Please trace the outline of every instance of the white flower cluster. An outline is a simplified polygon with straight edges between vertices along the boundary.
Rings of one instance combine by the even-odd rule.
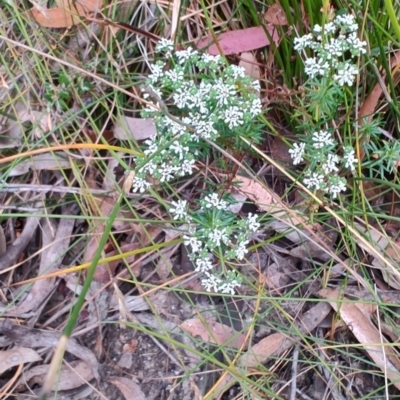
[[[133,184],[133,191],[144,193],[150,186],[146,178],[151,177],[162,183],[168,182],[178,177],[192,174],[198,154],[199,148],[204,150],[207,146],[205,140],[215,140],[220,136],[224,136],[231,141],[240,136],[249,136],[257,130],[254,126],[259,123],[253,119],[263,111],[258,92],[260,84],[244,74],[244,68],[233,65],[226,66],[223,57],[201,54],[190,47],[181,51],[174,51],[173,42],[163,38],[156,46],[156,52],[162,53],[171,67],[167,70],[166,62],[159,61],[150,66],[151,72],[144,88],[143,97],[152,102],[154,106],[146,109],[142,116],[154,118],[158,133],[150,139],[145,141],[146,148],[142,156],[136,158],[136,174]],[[199,71],[200,81],[191,78],[194,70]],[[159,105],[168,104],[168,113],[165,108]],[[253,132],[248,127],[253,126]]]
[[[334,20],[326,24],[322,27],[319,25],[315,25],[311,33],[299,38],[294,39],[295,44],[294,49],[299,52],[309,48],[313,50],[315,56],[305,59],[305,72],[311,78],[332,76],[334,80],[338,85],[342,86],[346,85],[351,86],[359,72],[357,66],[352,63],[351,59],[366,53],[366,42],[359,39],[357,35],[358,26],[353,15],[342,15],[334,18]]]
[[[304,143],[294,144],[293,148],[289,150],[294,166],[302,162],[306,153],[310,161],[310,165],[306,172],[303,181],[306,187],[310,189],[321,190],[329,194],[334,198],[341,192],[346,190],[346,179],[342,177],[338,176],[340,164],[345,168],[355,172],[355,164],[359,161],[355,156],[355,150],[350,146],[345,146],[342,158],[332,152],[337,148],[337,143],[330,132],[322,130],[313,133],[309,144]]]
[[[192,224],[193,218],[188,212],[188,203],[184,199],[173,203],[169,210],[175,220],[182,220],[190,224],[189,232],[183,236],[184,244],[190,248],[190,257],[195,266],[195,271],[203,274],[202,284],[208,292],[213,291],[220,293],[234,294],[234,288],[241,285],[241,278],[233,271],[224,274],[223,278],[213,273],[214,266],[213,261],[215,252],[226,261],[233,260],[243,260],[248,251],[247,247],[251,233],[258,232],[260,224],[257,220],[257,215],[249,213],[246,219],[237,220],[235,216],[228,208],[228,201],[219,198],[217,194],[207,195],[200,203],[201,207],[197,212],[196,221],[201,221],[196,224]]]

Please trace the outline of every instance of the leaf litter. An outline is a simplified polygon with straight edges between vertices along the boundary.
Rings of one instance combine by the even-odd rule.
[[[240,197],[235,213],[249,206],[269,217],[260,236],[252,239],[258,244],[271,234],[281,235],[282,240],[274,248],[282,256],[272,255],[268,246],[262,245],[255,251],[250,263],[237,266],[252,285],[246,285],[238,295],[246,300],[244,310],[236,306],[236,297],[207,296],[197,287],[189,295],[183,290],[198,280],[190,261],[182,268],[185,249],[175,242],[167,221],[167,230],[152,226],[146,221],[167,219],[162,208],[150,200],[129,194],[129,206],[123,209],[114,223],[102,257],[113,259],[100,265],[80,317],[79,324],[74,334],[81,339],[70,339],[67,349],[69,360],[60,367],[56,391],[92,389],[86,383],[107,382],[113,387],[99,386],[110,399],[115,397],[115,386],[126,399],[155,398],[170,391],[170,398],[183,399],[199,398],[214,385],[219,388],[238,385],[238,378],[261,375],[297,343],[305,344],[304,336],[322,338],[324,333],[334,336],[333,312],[352,333],[368,355],[395,385],[399,368],[397,353],[387,349],[389,344],[373,320],[375,316],[358,305],[341,303],[338,292],[332,289],[323,289],[317,293],[328,302],[316,298],[317,290],[308,283],[316,265],[324,265],[324,279],[336,285],[354,264],[352,259],[337,253],[337,233],[305,216],[304,210],[295,210],[272,186],[238,173],[231,192]],[[91,262],[116,201],[117,188],[125,178],[114,159],[105,164],[107,171],[93,172],[99,165],[95,157],[87,156],[82,163],[71,157],[76,153],[58,151],[34,156],[8,168],[7,184],[27,184],[22,180],[39,179],[36,187],[46,187],[47,200],[70,199],[69,195],[79,196],[79,216],[67,208],[45,208],[43,198],[33,206],[42,217],[30,215],[5,226],[6,252],[0,256],[0,271],[8,283],[2,295],[0,331],[1,335],[4,383],[20,364],[28,364],[14,389],[23,393],[44,383],[52,351],[56,347],[65,321],[63,317],[75,303],[84,282],[84,274],[63,274],[67,267]],[[280,41],[276,27],[286,27],[287,18],[282,7],[276,2],[264,13],[267,27],[255,27],[231,30],[218,35],[218,45],[210,43],[216,38],[198,34],[196,44],[211,54],[239,55],[240,63],[250,76],[258,78],[266,72],[259,49]],[[59,141],[59,131],[51,131],[55,120],[44,111],[36,111],[16,101],[14,113],[18,121],[6,117],[1,120],[3,138],[0,148],[16,149],[22,146],[27,122],[32,125],[31,138],[41,139],[49,133]],[[82,27],[86,20],[93,20],[100,9],[99,1],[78,1],[72,8],[69,2],[59,2],[56,8],[49,9],[33,1],[30,15],[41,27],[58,28]],[[399,289],[396,267],[391,269],[376,254],[389,255],[395,264],[398,260],[398,243],[377,230],[370,230],[375,252],[359,242],[359,249],[372,258],[371,266],[382,273],[382,279],[392,290],[380,297],[398,302],[393,292]],[[127,113],[114,121],[112,128],[105,124],[101,130],[113,133],[106,140],[136,142],[154,136],[157,132],[153,120],[129,117]],[[205,346],[219,346],[232,352],[225,359],[236,373],[226,378],[207,373],[222,365],[209,363],[203,369],[197,367],[202,360],[197,351]],[[383,89],[376,87],[360,108],[360,117],[369,116],[376,108]],[[283,303],[275,316],[266,311],[276,299],[284,297],[294,287],[302,298]],[[175,393],[166,383],[188,375],[189,370],[211,378],[207,383],[190,376]],[[95,141],[104,139],[92,121],[79,128]],[[35,282],[32,286],[9,286],[34,275],[39,276],[53,272],[57,274]],[[104,151],[97,159],[114,157],[130,162],[124,154]],[[151,21],[159,7],[142,3]],[[152,42],[134,38],[144,53],[152,47]],[[175,1],[172,21],[174,33],[180,18]],[[117,360],[122,373],[117,377],[111,362],[103,361],[107,358]],[[150,339],[152,330],[166,338],[157,344]],[[21,205],[19,194],[2,200],[2,206],[11,201]],[[270,297],[254,300],[264,289],[263,284],[268,286]],[[194,186],[189,185],[181,189],[189,199]],[[82,47],[93,45],[93,40],[75,42]],[[81,48],[86,63],[90,60],[88,49]],[[83,247],[73,237],[86,235]],[[131,342],[136,349],[126,356],[125,350]],[[24,326],[13,324],[11,317],[17,316]],[[396,333],[385,327],[385,332],[394,340]],[[230,15],[229,4],[223,4],[223,13]],[[366,235],[366,228],[355,226],[361,234]],[[93,29],[94,36],[99,39],[101,30]],[[367,294],[359,292],[360,304]],[[176,343],[185,343],[185,349],[177,348]],[[251,324],[244,323],[251,313]],[[230,26],[241,26],[234,20]],[[53,211],[57,217],[48,219]],[[155,249],[161,243],[163,251]]]

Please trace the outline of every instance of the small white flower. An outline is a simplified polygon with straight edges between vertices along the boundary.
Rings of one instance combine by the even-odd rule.
[[[161,122],[157,125],[167,127],[171,133],[172,136],[180,136],[186,132],[186,128],[184,125],[172,120],[169,118],[163,118],[162,122]]]
[[[322,32],[322,28],[319,24],[315,24],[317,25],[314,25],[313,29],[313,33],[318,34]]]
[[[337,74],[333,75],[334,80],[341,86],[343,86],[346,84],[351,87],[355,79],[355,77],[359,72],[355,65],[350,64],[346,63],[342,63],[338,68]]]
[[[176,202],[174,201],[171,203],[173,207],[169,207],[169,212],[174,215],[174,220],[182,219],[186,219],[186,221],[188,216],[187,209],[187,201],[185,200],[179,200]]]
[[[226,232],[226,228],[222,228],[222,229],[215,228],[214,230],[209,233],[208,238],[215,246],[220,246],[222,241],[225,244],[229,242],[229,238]]]
[[[261,88],[260,81],[258,80],[254,80],[251,84],[255,91],[260,92]]]
[[[339,157],[335,154],[333,154],[329,153],[325,162],[325,163],[322,164],[322,168],[326,175],[327,175],[333,172],[338,172],[339,170],[338,166],[337,165],[339,162]]]
[[[238,243],[236,249],[234,250],[237,260],[243,260],[243,259],[248,252],[247,245],[250,242],[248,241],[243,241]]]
[[[144,179],[136,176],[133,181],[132,187],[132,191],[135,192],[140,191],[138,192],[142,193],[151,187],[151,184]]]
[[[347,49],[346,42],[339,38],[338,39],[332,38],[330,38],[330,41],[324,45],[324,49],[327,53],[327,59],[329,60],[335,57],[341,57],[343,54]]]
[[[243,124],[243,112],[236,106],[232,106],[225,110],[224,113],[224,120],[228,125],[230,129],[237,127]]]
[[[204,139],[215,139],[218,135],[218,131],[214,128],[213,123],[211,120],[202,120],[198,118],[196,120],[192,121],[191,120],[191,125],[193,125],[198,136]]]
[[[204,63],[209,64],[217,64],[221,63],[222,59],[223,58],[219,55],[214,56],[206,53],[203,53],[201,57],[201,59]]]
[[[187,146],[183,146],[179,141],[174,141],[169,148],[169,150],[173,152],[178,156],[179,160],[183,160],[189,151],[189,149]]]
[[[184,159],[182,163],[177,167],[176,166],[176,171],[178,174],[178,175],[182,177],[182,176],[191,175],[193,172],[194,167],[196,160],[194,159]]]
[[[206,101],[206,96],[202,95],[200,91],[197,92],[197,93],[190,96],[190,100],[192,103],[190,107],[192,110],[196,107],[199,108],[200,115],[201,114],[208,114],[209,112]]]
[[[213,266],[210,259],[208,258],[199,258],[195,260],[196,269],[195,267],[195,271],[198,272],[206,272],[214,268],[213,267]]]
[[[326,146],[330,146],[335,144],[335,142],[331,134],[327,131],[325,131],[321,130],[312,134],[313,147],[317,149],[320,149]]]
[[[315,172],[308,174],[308,177],[304,178],[303,182],[307,188],[312,189],[314,188],[318,190],[325,186],[324,180],[324,176]]]
[[[199,87],[199,96],[204,97],[208,97],[210,93],[214,86],[210,83],[209,82],[201,81]]]
[[[201,282],[207,292],[211,292],[211,288],[212,289],[216,292],[218,292],[218,288],[220,284],[221,286],[222,280],[214,275],[210,274],[207,274],[207,277],[203,279],[202,280]]]
[[[158,42],[155,48],[155,50],[157,53],[164,52],[172,52],[174,49],[174,42],[171,40],[165,38],[161,38]]]
[[[222,107],[224,105],[228,105],[232,98],[233,97],[234,97],[236,93],[235,89],[233,85],[224,84],[220,78],[217,83],[215,88],[216,92],[217,105],[218,107]]]
[[[345,163],[344,167],[346,168],[350,168],[350,169],[353,173],[355,170],[355,166],[354,164],[358,163],[358,159],[355,156],[355,150],[349,146],[348,145],[345,149],[344,155],[343,156],[343,160]]]
[[[357,37],[357,33],[355,32],[351,32],[346,39],[347,44],[348,43],[353,56],[358,56],[361,54],[366,54],[366,48],[367,44],[366,41],[362,41]]]
[[[293,144],[293,148],[288,151],[293,161],[293,165],[297,165],[304,161],[303,157],[305,152],[305,148],[306,144],[302,142],[300,143],[295,143]]]
[[[258,216],[255,214],[249,213],[247,217],[247,221],[248,227],[249,230],[254,233],[258,231],[260,227],[260,223],[258,221],[257,223]]]
[[[324,59],[318,59],[311,57],[306,59],[304,63],[305,67],[305,73],[311,78],[317,77],[319,75],[323,76],[328,72],[330,68],[328,62],[323,60]]]
[[[166,164],[165,162],[163,163],[162,163],[158,170],[159,173],[161,177],[160,178],[160,182],[168,182],[171,180],[175,178],[175,167],[169,164]]]
[[[334,23],[330,22],[331,23],[326,23],[324,26],[324,32],[327,34],[332,34],[336,32],[336,27]]]
[[[201,208],[215,208],[221,210],[226,210],[228,207],[228,203],[224,200],[219,198],[217,193],[213,193],[211,194],[206,196],[203,201],[205,206]]]
[[[177,107],[181,109],[186,107],[190,107],[192,102],[191,100],[191,96],[189,91],[190,89],[189,85],[186,83],[181,87],[176,89],[173,94],[173,99]]]
[[[232,65],[230,65],[228,69],[229,72],[231,72],[231,74],[234,79],[243,78],[246,76],[246,73],[244,68],[240,66]]]
[[[199,240],[194,236],[189,236],[185,235],[183,236],[184,242],[184,244],[191,247],[192,252],[197,253],[199,253],[201,250],[202,246],[202,242]]]
[[[159,78],[163,76],[164,74],[163,68],[165,67],[165,63],[156,63],[158,64],[154,64],[150,65],[151,72],[152,72],[148,77],[153,84],[157,82]]]
[[[198,53],[198,51],[193,49],[192,47],[188,47],[186,50],[178,51],[175,52],[176,55],[180,64],[182,64],[184,63],[192,57],[197,55]]]
[[[141,174],[144,175],[148,172],[151,176],[158,168],[158,167],[156,163],[154,163],[150,160],[151,161],[146,162],[146,164],[141,168],[137,171]]]
[[[148,147],[148,148],[143,151],[144,154],[148,157],[149,157],[155,153],[158,149],[158,144],[156,141],[156,135],[154,135],[154,136],[144,142]]]
[[[313,36],[312,34],[308,34],[301,37],[298,37],[294,38],[294,50],[298,51],[299,52],[310,46],[310,45],[313,41]]]
[[[324,190],[332,195],[333,198],[336,198],[339,193],[345,191],[346,191],[346,181],[344,178],[340,178],[340,177],[335,176],[330,179],[330,181],[328,187]]]
[[[183,70],[179,69],[173,69],[166,72],[165,71],[165,76],[166,76],[174,83],[180,82],[183,81],[184,77],[184,73]]]
[[[340,15],[335,18],[334,23],[337,26],[347,28],[348,31],[353,32],[351,31],[356,31],[358,28],[358,26],[353,15],[349,14],[345,14],[347,15]]]
[[[256,117],[258,115],[262,113],[262,104],[260,99],[258,98],[256,98],[252,100],[250,107],[250,113],[252,117]]]
[[[237,287],[240,287],[240,284],[235,280],[230,281],[232,282],[224,282],[218,286],[218,292],[221,293],[234,295],[235,293],[234,289]]]

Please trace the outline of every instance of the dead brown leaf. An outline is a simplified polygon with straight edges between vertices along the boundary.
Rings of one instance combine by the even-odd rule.
[[[233,186],[230,191],[230,195],[235,199],[235,202],[228,207],[229,211],[230,211],[235,214],[238,214],[242,208],[247,198],[248,197],[240,193],[239,194]]]
[[[41,154],[33,156],[26,160],[18,164],[10,170],[9,176],[17,176],[22,175],[29,172],[30,169],[34,171],[47,170],[57,170],[65,168],[71,168],[71,163],[69,159],[65,156],[65,153],[61,152],[55,152],[49,153]]]
[[[224,55],[238,54],[264,47],[270,44],[270,41],[264,29],[266,29],[273,41],[277,42],[279,38],[278,34],[275,28],[267,26],[266,28],[260,27],[254,27],[233,31],[223,33],[218,36],[218,43]],[[202,39],[197,43],[197,49],[203,49],[213,42],[213,36],[209,36]],[[217,44],[213,44],[205,50],[212,55],[219,55],[219,50]]]
[[[39,354],[35,351],[29,348],[17,347],[9,350],[0,351],[0,375],[10,368],[17,365],[26,363],[35,362],[42,360]]]
[[[50,347],[55,348],[59,344],[59,340],[61,336],[61,332],[41,330],[18,325],[13,323],[8,319],[0,322],[0,333],[11,340],[16,344],[23,347],[43,347],[47,348]],[[94,377],[99,381],[100,379],[98,372],[98,363],[93,353],[88,349],[78,344],[76,340],[72,338],[69,338],[66,351],[89,364],[93,372]]]
[[[264,19],[269,23],[275,26],[284,26],[288,25],[288,22],[285,11],[279,3],[275,3],[271,6],[270,6],[264,16]]]
[[[262,210],[267,212],[271,210],[271,206],[274,202],[271,193],[266,190],[263,185],[254,179],[249,178],[242,176],[236,176],[235,183],[239,183],[240,185],[237,189],[238,192],[241,193],[255,202],[258,207]]]
[[[382,260],[375,258],[372,263],[372,266],[381,270],[382,276],[385,282],[390,286],[395,289],[400,290],[400,276],[397,270],[389,267],[382,262]],[[398,265],[400,260],[400,240],[395,241],[391,240],[387,240],[387,245],[384,253],[392,259],[395,263],[395,265]]]
[[[239,365],[246,367],[252,367],[256,368],[260,363],[265,363],[272,355],[277,356],[281,354],[293,345],[294,341],[291,337],[279,332],[268,336],[253,346],[244,354],[239,358]],[[297,328],[304,334],[308,334],[318,326],[328,314],[330,310],[326,303],[319,303],[304,314],[299,322],[296,323]]]
[[[400,390],[400,359],[392,347],[387,346],[388,342],[385,338],[372,323],[365,313],[360,310],[356,304],[346,303],[337,290],[329,289],[324,289],[319,292],[320,296],[329,300],[332,307],[340,316],[357,339],[361,343],[372,359],[376,364],[394,384]]]
[[[114,131],[114,137],[120,140],[142,140],[147,139],[156,135],[157,134],[157,130],[155,125],[153,119],[149,118],[136,118],[124,116],[120,116],[117,120],[115,124]]]
[[[63,391],[73,389],[81,386],[92,380],[94,377],[93,372],[88,364],[81,360],[77,361],[73,361],[67,365],[63,365],[57,375],[57,381],[52,390],[59,391]],[[27,383],[31,387],[35,385],[43,386],[47,374],[49,369],[50,365],[40,365],[31,368],[23,374],[17,385],[18,390],[22,390]]]
[[[130,379],[126,378],[115,377],[117,378],[110,378],[108,381],[117,387],[122,393],[126,400],[147,400],[146,396],[143,392],[139,385]]]
[[[237,175],[234,182],[240,184],[236,190],[255,202],[260,209],[273,215],[274,220],[267,225],[280,233],[284,233],[286,237],[295,243],[301,245],[301,248],[292,251],[298,256],[308,257],[312,256],[324,259],[331,258],[330,249],[334,241],[328,234],[323,232],[320,224],[316,223],[310,225],[299,212],[290,209],[270,190],[264,185],[254,179],[249,178]]]
[[[281,265],[275,263],[271,263],[266,270],[265,274],[262,276],[265,284],[268,286],[271,291],[277,290],[279,291],[283,289],[288,285],[291,280],[290,275],[285,272]]]
[[[55,271],[58,269],[62,262],[63,257],[69,246],[70,240],[75,222],[74,218],[62,218],[57,228],[52,224],[48,218],[42,219],[42,242],[43,250],[41,254],[41,260],[39,270],[39,275],[41,275]],[[46,298],[52,291],[55,278],[43,279],[35,282],[26,296],[18,305],[7,310],[6,315],[21,315],[35,309],[41,305]],[[70,213],[71,211],[66,212],[66,214]]]
[[[286,168],[295,169],[295,166],[293,166],[293,161],[289,152],[290,146],[286,143],[289,141],[294,141],[296,138],[296,136],[291,134],[285,134],[283,135],[274,137],[272,141],[270,146],[271,158],[278,162]],[[282,175],[283,178],[286,179],[286,176],[280,173],[280,171],[272,166],[274,169],[274,173]]]
[[[270,356],[279,356],[293,345],[294,340],[287,336],[280,333],[276,333],[265,338],[251,348],[239,358],[238,362],[239,366],[250,368],[257,368],[262,363],[267,361]],[[302,333],[307,334],[317,327],[324,319],[330,311],[329,305],[325,303],[319,303],[304,314],[301,319],[296,325],[297,327]],[[234,384],[235,382],[232,375],[227,375],[217,383],[214,388],[215,392],[217,392],[219,388],[226,390]]]
[[[203,321],[197,318],[193,318],[185,321],[179,326],[194,337],[200,337],[204,341],[220,345],[224,345],[238,349],[247,347],[246,338],[244,334],[237,332],[232,328],[218,322],[207,320]]]
[[[78,0],[75,2],[71,2],[68,0],[61,0],[58,8],[45,9],[41,7],[37,9],[35,8],[30,10],[32,16],[39,25],[50,28],[69,28],[73,25],[78,24],[86,16],[93,12],[99,11],[104,0]]]
[[[157,263],[156,270],[159,276],[163,281],[167,280],[170,275],[173,268],[173,264],[171,258],[175,253],[180,246],[179,244],[173,246],[169,246],[169,249],[162,254],[160,254],[160,257]],[[180,235],[175,231],[171,230],[164,230],[165,234],[164,241],[166,244],[174,239]]]
[[[302,217],[298,212],[292,210],[283,203],[275,193],[264,185],[254,179],[238,175],[237,175],[234,182],[238,184],[237,191],[253,201],[254,201],[258,208],[265,212],[271,213],[275,219],[274,223],[277,225],[274,229],[278,229],[280,225],[282,230],[286,230],[286,231],[294,226],[300,225],[308,228],[308,232],[315,228],[312,226],[308,226],[307,220]]]
[[[363,250],[372,255],[372,250],[382,255],[382,258],[375,256],[372,262],[373,267],[380,270],[383,278],[387,284],[400,291],[400,274],[396,266],[400,257],[400,244],[394,241],[388,236],[386,232],[382,232],[372,226],[368,226],[367,228],[360,224],[355,224],[354,227],[360,232],[368,237],[368,243],[372,243],[371,248],[360,241],[359,245]],[[390,257],[394,262],[387,263],[382,259],[390,260]]]
[[[261,364],[267,361],[273,354],[277,353],[286,341],[290,342],[290,346],[293,341],[281,333],[276,333],[270,335],[251,347],[247,353],[243,354],[240,358],[239,362],[241,367],[256,367]]]
[[[29,121],[32,125],[32,136],[36,138],[43,137],[43,134],[49,132],[51,128],[51,117],[49,113],[45,111],[39,111],[31,109],[29,97],[25,96],[23,101],[19,101],[12,105],[7,111],[11,115],[15,116],[15,120],[5,118],[0,120],[0,125],[4,126],[4,130],[1,132],[0,141],[0,148],[8,148],[22,145],[21,144],[21,140],[24,134],[25,129],[23,124]]]
[[[260,68],[258,64],[258,62],[256,58],[252,52],[243,52],[242,54],[241,52],[239,66],[245,69],[247,75],[254,78],[255,79],[259,80],[260,78]]]
[[[359,116],[359,125],[363,125],[365,120],[370,122],[373,118],[373,114],[378,104],[380,98],[383,92],[384,81],[386,77],[386,75],[381,76],[381,81],[376,84],[371,92],[364,101],[360,108],[358,118]],[[391,57],[390,64],[391,69],[395,69],[400,63],[400,52],[398,51]],[[362,146],[360,146],[360,155],[361,159],[363,158],[365,153]],[[369,137],[367,136],[363,139],[364,143],[369,141]]]
[[[370,122],[372,119],[372,115],[376,108],[380,97],[382,95],[383,91],[382,85],[386,75],[382,75],[382,82],[376,84],[371,92],[364,101],[360,108],[359,113],[360,124],[362,125],[365,118],[367,117]],[[390,61],[390,65],[391,69],[395,69],[400,63],[400,53],[398,50],[392,57]]]
[[[7,251],[0,258],[0,271],[4,270],[15,264],[17,260],[20,255],[24,250],[35,233],[39,222],[40,218],[32,216],[32,217],[27,218],[25,225],[22,232],[19,237],[15,239],[15,240],[11,245],[7,246]],[[42,209],[39,209],[37,213],[41,213]]]

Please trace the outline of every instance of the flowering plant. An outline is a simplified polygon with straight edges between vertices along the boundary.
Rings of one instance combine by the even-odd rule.
[[[143,192],[151,186],[146,176],[150,176],[161,182],[168,182],[176,178],[192,174],[196,161],[201,155],[205,156],[209,154],[210,148],[209,141],[227,143],[237,150],[243,150],[241,136],[258,144],[262,125],[254,119],[262,112],[259,96],[260,83],[245,75],[244,68],[233,65],[226,66],[223,58],[219,56],[201,55],[190,47],[186,50],[174,51],[172,41],[164,39],[157,44],[156,52],[163,53],[171,67],[164,71],[167,66],[165,61],[158,61],[150,67],[152,72],[148,77],[144,91],[144,98],[153,100],[143,113],[143,117],[153,117],[159,133],[144,143],[147,147],[142,156],[136,158],[137,167],[133,190]],[[199,80],[194,78],[195,73],[199,74]]]
[[[144,142],[145,148],[142,155],[137,157],[133,191],[142,193],[149,189],[153,182],[165,183],[193,173],[196,162],[200,157],[209,156],[213,142],[220,142],[225,148],[230,146],[236,150],[243,150],[241,136],[258,144],[262,126],[256,118],[263,111],[259,97],[260,83],[247,76],[243,68],[233,65],[226,65],[222,57],[199,53],[191,48],[175,52],[173,42],[163,39],[156,45],[156,52],[161,53],[166,61],[158,61],[150,66],[151,72],[143,89],[143,97],[149,101],[148,106],[142,113],[144,117],[152,117],[157,127],[157,134]],[[241,285],[241,278],[235,271],[226,269],[226,262],[230,260],[242,260],[247,252],[250,236],[260,228],[256,215],[249,214],[246,219],[239,219],[229,208],[229,202],[215,193],[211,193],[201,199],[197,208],[190,211],[188,201],[180,199],[172,202],[169,211],[174,221],[183,223],[186,228],[183,238],[184,244],[190,247],[191,258],[197,272],[203,275],[202,283],[206,290],[234,294],[234,289]],[[216,257],[220,260],[221,270],[214,266]]]
[[[344,103],[345,95],[344,86],[353,84],[359,70],[352,60],[366,52],[366,42],[361,41],[357,36],[358,26],[353,15],[339,15],[323,26],[315,25],[311,33],[299,38],[295,38],[295,50],[303,53],[307,48],[313,51],[313,57],[307,57],[304,62],[305,72],[310,79],[305,86],[306,107],[313,115],[314,125],[310,130],[310,135],[303,135],[303,142],[295,143],[289,151],[295,165],[300,164],[305,159],[309,159],[309,165],[304,174],[303,182],[307,188],[322,191],[336,198],[339,193],[346,190],[346,179],[340,175],[340,166],[354,173],[357,160],[354,150],[350,143],[345,145],[340,148],[334,136],[334,132],[338,128],[333,123],[338,109]],[[335,130],[331,127],[335,126]]]
[[[191,247],[190,257],[194,264],[195,270],[203,275],[202,284],[208,292],[212,289],[216,292],[234,294],[234,289],[242,283],[241,277],[234,271],[227,271],[225,263],[231,260],[243,260],[248,251],[247,247],[251,234],[258,231],[260,224],[257,220],[257,216],[250,213],[245,219],[239,219],[229,209],[228,201],[219,198],[215,192],[204,197],[200,202],[200,207],[189,215],[187,201],[181,200],[172,203],[169,211],[174,217],[190,223],[188,231],[183,237],[185,245]],[[215,253],[218,257],[224,270],[218,274],[214,273],[216,269],[213,263]]]

